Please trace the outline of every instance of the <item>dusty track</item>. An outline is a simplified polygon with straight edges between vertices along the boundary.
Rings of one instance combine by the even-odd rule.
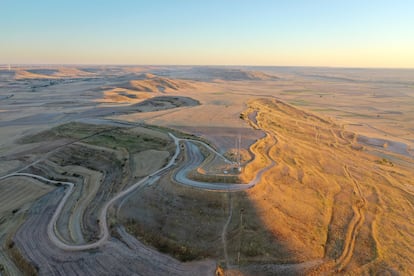
[[[233,211],[233,204],[231,196],[231,193],[228,194],[229,205],[228,210],[229,208],[229,215],[227,220],[225,224],[224,225],[221,235],[221,237],[223,245],[224,256],[226,264],[226,266],[228,269],[230,265],[229,260],[227,248],[227,237],[228,227],[232,219]]]
[[[343,251],[341,255],[337,261],[337,270],[341,271],[345,268],[352,258],[356,240],[358,233],[365,219],[363,210],[366,204],[366,200],[364,197],[359,184],[352,176],[347,166],[344,166],[344,170],[345,174],[350,180],[350,181],[354,186],[354,191],[358,198],[356,202],[352,207],[354,212],[354,216],[350,223],[348,227],[348,231],[346,236],[345,243]]]

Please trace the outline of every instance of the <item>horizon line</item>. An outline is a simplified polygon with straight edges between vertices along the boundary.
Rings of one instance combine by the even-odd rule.
[[[9,65],[13,67],[36,66],[109,66],[132,67],[136,66],[149,67],[151,66],[156,67],[254,67],[277,68],[287,67],[290,68],[320,68],[343,69],[386,69],[409,70],[414,69],[414,67],[391,67],[381,66],[377,67],[373,66],[340,66],[318,65],[261,65],[243,64],[245,65],[237,64],[173,64],[149,64],[109,63],[1,63],[0,67],[5,67],[7,70]]]

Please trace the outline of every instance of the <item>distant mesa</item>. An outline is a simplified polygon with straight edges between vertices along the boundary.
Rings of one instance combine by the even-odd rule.
[[[262,72],[251,70],[241,69],[237,68],[219,67],[193,67],[178,71],[166,72],[169,77],[176,78],[189,79],[203,81],[271,81],[278,80],[279,77],[269,74]]]
[[[264,81],[277,80],[280,79],[276,76],[270,75],[262,72],[256,71],[252,71],[239,69],[221,68],[198,68],[199,72],[208,76],[214,80],[235,81]]]
[[[121,85],[121,88],[144,92],[161,92],[161,93],[177,91],[181,89],[191,88],[192,86],[188,81],[182,80],[173,80],[168,78],[162,77],[147,73],[148,74],[143,74],[139,76],[137,80],[130,80],[127,84]]]
[[[85,71],[74,67],[63,66],[56,68],[39,67],[27,68],[15,68],[15,79],[19,80],[20,79],[50,79],[71,78],[81,78],[95,76],[95,74],[90,72]]]
[[[242,80],[275,80],[279,79],[278,77],[261,72],[257,71],[244,71],[240,70],[239,72],[232,72],[233,78],[235,78],[239,77],[241,81]]]

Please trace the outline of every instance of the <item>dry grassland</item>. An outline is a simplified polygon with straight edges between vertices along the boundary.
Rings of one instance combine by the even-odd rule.
[[[357,274],[390,271],[398,271],[408,273],[414,269],[409,260],[413,258],[414,238],[412,234],[414,227],[410,214],[413,210],[413,191],[408,188],[414,186],[413,166],[406,167],[404,163],[392,164],[388,162],[380,162],[378,157],[356,149],[356,134],[348,131],[330,119],[319,117],[276,100],[261,99],[250,102],[248,112],[257,111],[257,124],[273,138],[271,142],[267,137],[251,147],[253,152],[261,152],[272,143],[267,155],[254,161],[246,167],[245,174],[248,178],[266,160],[272,160],[277,164],[264,175],[261,183],[247,193],[264,225],[292,256],[297,260],[306,261],[321,259],[325,260],[319,271],[344,271]],[[260,163],[256,168],[254,163]]]

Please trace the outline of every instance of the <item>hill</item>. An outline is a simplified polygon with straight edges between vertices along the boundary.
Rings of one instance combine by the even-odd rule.
[[[192,86],[189,81],[179,80],[175,80],[150,74],[144,74],[139,77],[140,79],[130,81],[126,84],[120,87],[124,88],[144,92],[162,92],[160,93],[168,92],[179,91],[177,90],[189,88]]]

